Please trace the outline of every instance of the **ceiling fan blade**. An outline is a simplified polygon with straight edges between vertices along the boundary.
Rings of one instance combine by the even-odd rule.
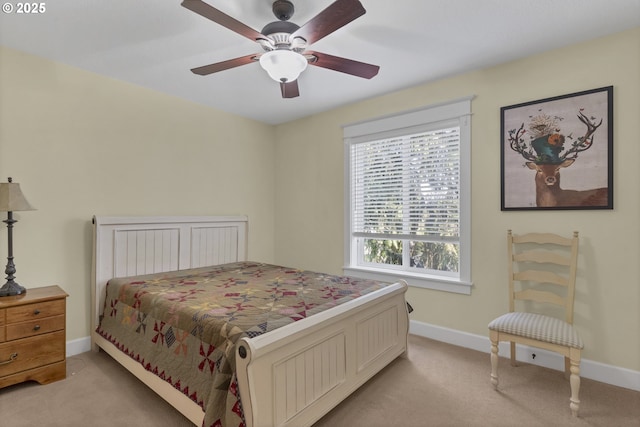
[[[337,71],[363,78],[370,79],[376,75],[377,75],[380,68],[379,66],[348,59],[313,51],[307,51],[302,54],[308,57],[312,56],[308,64]]]
[[[312,44],[366,13],[366,11],[359,0],[337,0],[293,33],[290,38],[292,40],[297,37],[305,39],[308,45]]]
[[[213,73],[240,66],[255,62],[257,62],[258,54],[252,54],[220,62],[199,67],[191,69],[194,74],[203,75],[208,75]]]
[[[201,0],[185,0],[180,4],[184,7],[206,18],[235,32],[253,41],[266,38],[265,36],[252,28],[246,25],[204,2]]]
[[[299,95],[299,89],[298,85],[297,80],[293,80],[295,81],[285,83],[281,82],[280,85],[282,96],[284,98],[291,98],[298,97]]]

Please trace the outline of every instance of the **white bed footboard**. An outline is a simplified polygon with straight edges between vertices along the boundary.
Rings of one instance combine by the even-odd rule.
[[[241,340],[237,347],[236,358],[237,377],[247,426],[259,427],[276,426],[309,426],[318,420],[389,363],[407,350],[408,316],[404,295],[407,288],[406,283],[401,282],[362,297],[350,302],[254,338]]]

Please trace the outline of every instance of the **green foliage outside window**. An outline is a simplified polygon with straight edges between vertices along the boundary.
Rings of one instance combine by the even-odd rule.
[[[443,243],[421,242],[411,242],[411,267],[423,268],[441,271],[445,271],[458,272],[459,268],[459,249],[458,245]]]
[[[394,265],[402,265],[402,240],[382,240],[366,239],[364,245],[364,258],[366,262]]]
[[[456,244],[410,241],[410,266],[415,268],[454,272],[458,272],[459,268],[459,248]],[[364,259],[366,262],[391,265],[402,265],[403,253],[403,240],[391,240],[365,239],[364,244]]]

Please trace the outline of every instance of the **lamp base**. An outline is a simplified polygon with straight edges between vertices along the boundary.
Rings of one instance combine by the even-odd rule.
[[[26,288],[25,288],[12,280],[6,282],[0,289],[0,297],[9,296],[21,295],[26,293]]]

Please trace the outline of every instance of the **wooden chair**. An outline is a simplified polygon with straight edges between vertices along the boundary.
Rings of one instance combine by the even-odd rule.
[[[508,260],[509,312],[491,321],[488,326],[491,343],[491,382],[496,390],[498,386],[498,346],[500,341],[510,341],[511,365],[516,366],[516,343],[557,352],[564,356],[565,364],[565,376],[569,376],[571,395],[569,404],[573,416],[577,416],[579,408],[580,364],[583,343],[573,325],[573,312],[578,250],[578,232],[574,232],[572,238],[567,238],[553,234],[532,233],[514,236],[510,229],[507,234]],[[557,310],[559,305],[564,310],[564,319],[560,319],[560,313],[555,313],[549,307],[549,303]],[[516,300],[522,300],[518,304],[517,308],[526,310],[516,311]]]

